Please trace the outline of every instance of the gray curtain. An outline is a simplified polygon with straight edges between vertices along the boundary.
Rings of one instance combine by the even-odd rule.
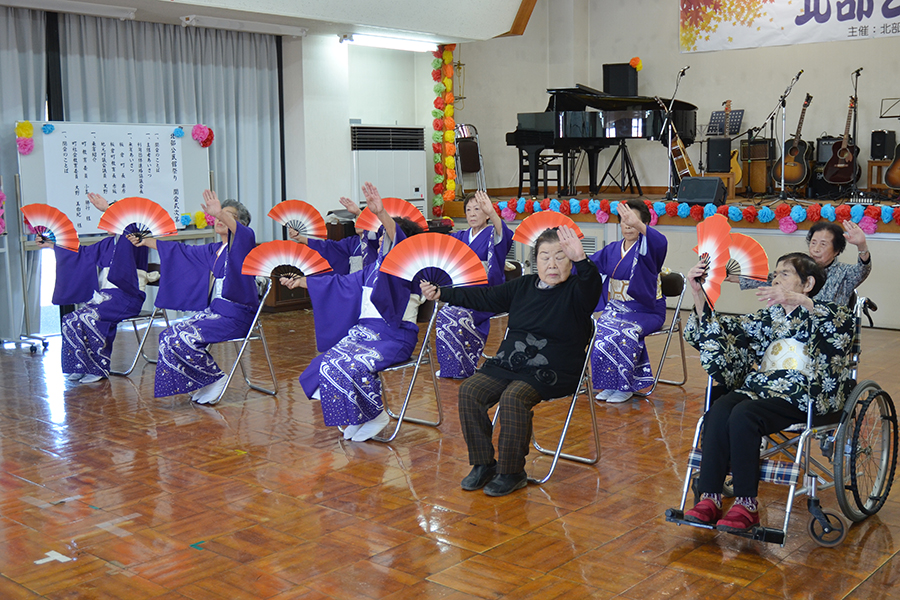
[[[210,148],[210,167],[214,172],[215,186],[220,198],[237,198],[248,207],[258,242],[276,239],[276,223],[265,215],[280,200],[281,178],[276,40],[274,36],[70,15],[61,15],[61,60],[66,120],[73,122],[204,124],[213,129],[215,138]],[[198,210],[201,198],[185,200]]]
[[[0,339],[18,339],[20,333],[34,333],[39,326],[39,303],[37,274],[39,270],[39,252],[26,252],[26,278],[29,282],[28,299],[30,331],[25,331],[24,314],[25,305],[21,262],[19,220],[16,197],[15,175],[18,171],[17,155],[14,127],[15,121],[28,120],[35,121],[44,119],[46,96],[45,17],[44,12],[0,7],[0,175],[4,192],[7,196],[4,218],[7,225],[8,235],[0,237],[0,248],[6,247],[9,253],[0,255]]]

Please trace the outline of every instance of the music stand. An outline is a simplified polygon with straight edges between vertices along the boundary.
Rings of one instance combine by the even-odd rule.
[[[881,109],[879,118],[896,118],[900,119],[900,98],[885,98],[881,100]]]
[[[741,131],[741,125],[744,113],[744,109],[735,109],[731,111],[731,117],[729,123],[729,132],[724,132],[725,117],[726,111],[715,111],[711,114],[707,131],[707,136],[735,136]]]

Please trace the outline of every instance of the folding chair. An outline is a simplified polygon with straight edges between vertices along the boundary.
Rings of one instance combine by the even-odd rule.
[[[435,301],[425,301],[419,308],[417,318],[417,324],[428,323],[419,352],[410,360],[387,367],[378,373],[382,388],[382,397],[384,401],[386,387],[384,374],[389,372],[402,371],[412,367],[413,373],[400,410],[398,414],[393,413],[386,401],[383,402],[385,409],[390,416],[398,421],[393,432],[389,437],[376,436],[370,439],[380,442],[390,442],[396,438],[403,423],[408,422],[435,427],[439,426],[443,420],[443,415],[438,380],[435,366],[437,358],[432,355],[431,346],[431,336],[440,306]],[[406,416],[407,411],[420,368],[426,364],[430,367],[438,416],[436,421]]]
[[[465,195],[464,174],[475,174],[476,190],[487,191],[483,160],[480,150],[480,145],[476,128],[472,125],[459,123],[455,126],[457,153],[457,169],[459,173],[458,183],[462,194]]]
[[[228,388],[236,370],[240,366],[244,380],[248,386],[252,389],[268,395],[277,395],[277,383],[267,343],[260,318],[265,301],[271,290],[273,280],[269,277],[257,277],[256,281],[259,292],[259,304],[248,332],[243,338],[228,340],[219,343],[232,342],[236,348],[240,345],[235,361],[228,373],[226,383],[220,394],[212,404],[216,404],[221,400]],[[272,381],[273,389],[270,390],[252,383],[243,364],[242,357],[251,340],[257,340],[261,341],[270,375]]]
[[[685,385],[687,377],[685,348],[682,330],[681,308],[686,287],[683,274],[676,272],[670,272],[660,275],[663,296],[670,298],[678,298],[672,319],[668,326],[655,332],[648,334],[644,339],[656,336],[666,335],[666,339],[662,354],[655,374],[653,383],[649,390],[644,392],[634,392],[638,396],[646,397],[653,393],[659,382],[677,386]],[[673,334],[676,334],[679,342],[682,368],[682,375],[680,381],[662,379],[661,375]]]
[[[144,350],[145,343],[153,327],[155,321],[160,315],[164,319],[167,327],[170,325],[168,315],[165,309],[159,308],[154,306],[152,311],[142,311],[137,315],[131,318],[125,319],[121,323],[129,323],[132,325],[136,341],[138,342],[138,347],[130,366],[124,371],[109,370],[111,374],[125,376],[129,375],[133,370],[141,357],[150,364],[156,364],[158,360],[148,357]],[[146,272],[159,272],[159,263],[150,263]],[[142,337],[138,332],[139,324],[143,325],[146,321],[146,329]],[[147,286],[159,287],[158,279],[154,281],[148,281]]]

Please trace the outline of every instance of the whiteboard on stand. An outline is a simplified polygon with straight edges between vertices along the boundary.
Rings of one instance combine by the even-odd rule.
[[[27,155],[19,154],[21,204],[46,203],[62,211],[73,223],[79,235],[107,234],[98,228],[101,215],[87,200],[87,193],[98,193],[110,202],[131,196],[147,197],[162,206],[171,216],[179,229],[184,228],[179,219],[184,212],[192,214],[199,210],[203,190],[210,188],[208,150],[190,137],[191,125],[182,126],[183,138],[175,135],[176,125],[71,123],[67,122],[32,122],[34,129],[34,151]],[[50,133],[44,133],[44,124],[53,126],[46,128]]]

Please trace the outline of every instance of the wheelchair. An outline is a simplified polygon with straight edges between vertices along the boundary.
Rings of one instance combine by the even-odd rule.
[[[874,381],[866,380],[857,383],[850,394],[841,413],[815,418],[810,405],[806,423],[795,424],[786,430],[762,437],[760,481],[790,486],[782,529],[757,525],[749,531],[729,533],[755,540],[784,545],[795,496],[806,495],[809,514],[807,532],[816,544],[826,547],[838,546],[846,536],[849,526],[845,520],[860,522],[879,511],[887,500],[895,474],[898,446],[897,415],[891,396]],[[695,430],[679,508],[668,508],[665,514],[667,522],[714,530],[716,525],[695,523],[683,520],[688,494],[693,491],[695,504],[700,498],[697,482],[702,454],[699,448],[703,421],[702,415]],[[875,310],[874,304],[864,297],[858,297],[854,306],[856,317],[856,334],[851,351],[852,378],[857,377],[862,314],[869,316],[869,310]],[[821,506],[817,493],[833,487],[842,515]],[[818,442],[823,459],[811,456],[813,442]],[[711,405],[708,386],[704,414]],[[723,495],[730,495],[727,479]]]

